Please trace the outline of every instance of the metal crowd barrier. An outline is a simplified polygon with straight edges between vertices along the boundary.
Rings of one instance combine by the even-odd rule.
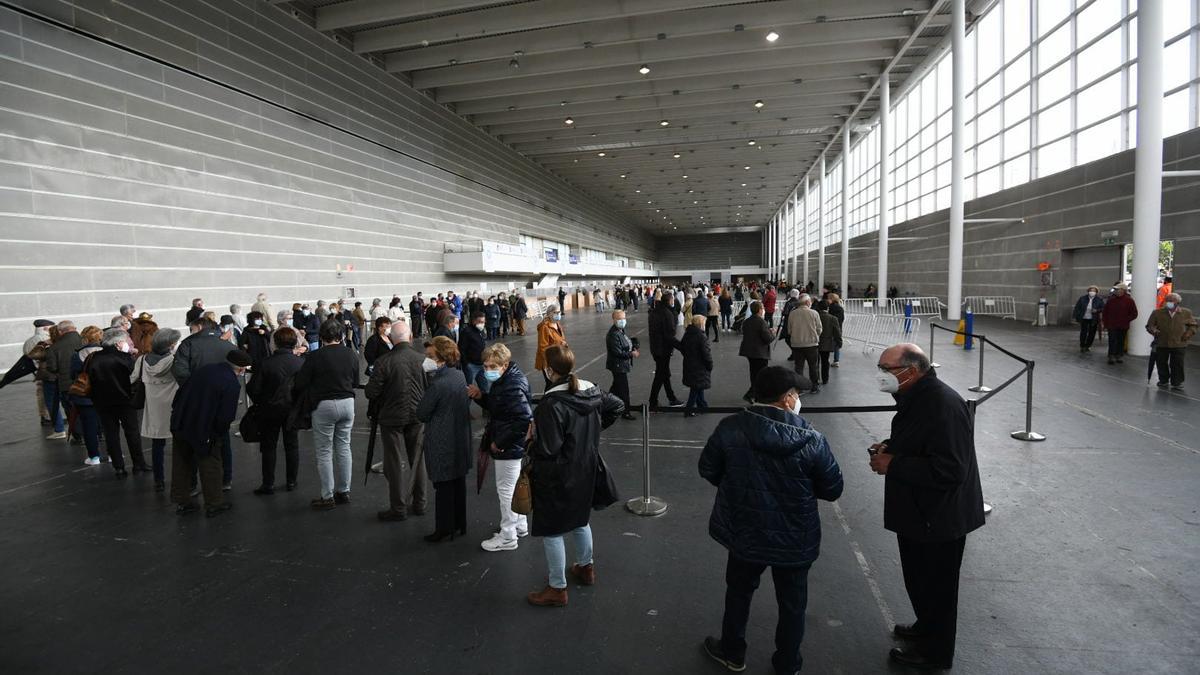
[[[1016,319],[1016,304],[1014,296],[967,296],[962,299],[964,307],[969,308],[975,316],[998,316],[1004,318]]]
[[[882,349],[901,342],[912,342],[912,336],[920,331],[922,319],[916,316],[897,316],[886,314],[863,314],[847,313],[842,326],[842,339],[863,342],[863,353],[868,354],[877,349]]]
[[[887,313],[887,300],[883,300],[882,307],[879,300],[874,298],[844,298],[840,301],[846,313],[849,314],[864,314]]]
[[[935,296],[913,296],[911,297],[899,297],[891,299],[891,313],[895,315],[905,315],[929,317],[941,319],[943,303]],[[911,304],[911,312],[906,310]]]

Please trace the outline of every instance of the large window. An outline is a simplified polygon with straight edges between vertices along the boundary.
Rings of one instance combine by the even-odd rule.
[[[965,198],[970,200],[1131,148],[1136,144],[1136,57],[1137,0],[1000,0],[967,32],[964,59],[967,85],[965,139]],[[891,147],[887,149],[892,159],[892,223],[898,223],[949,207],[951,58],[946,51],[918,72],[893,96]],[[1164,5],[1164,135],[1171,135],[1200,126],[1200,0],[1165,0]],[[878,196],[879,137],[877,120],[873,120],[856,135],[846,161],[834,157],[825,180],[825,245],[840,242],[840,172],[846,165],[850,173],[850,236],[878,229]],[[794,228],[802,230],[807,219],[809,235],[798,254],[816,248],[817,176],[807,199],[802,198]]]

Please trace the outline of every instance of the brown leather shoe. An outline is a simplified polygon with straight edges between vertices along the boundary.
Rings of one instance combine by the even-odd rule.
[[[581,566],[577,564],[573,564],[569,569],[569,575],[582,585],[587,586],[591,586],[595,585],[595,573],[593,564],[589,564],[585,566]]]
[[[535,606],[554,607],[563,607],[567,605],[568,601],[567,589],[558,589],[548,586],[540,592],[532,592],[527,595],[527,599],[530,604]]]

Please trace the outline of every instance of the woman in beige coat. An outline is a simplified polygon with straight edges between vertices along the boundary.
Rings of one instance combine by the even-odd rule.
[[[165,490],[164,459],[167,438],[171,438],[170,423],[173,399],[178,388],[178,384],[171,372],[176,348],[181,336],[179,331],[169,328],[157,330],[152,339],[150,352],[139,357],[130,376],[131,382],[141,381],[145,387],[145,405],[142,417],[140,432],[143,437],[151,439],[153,471],[156,491],[161,492]]]

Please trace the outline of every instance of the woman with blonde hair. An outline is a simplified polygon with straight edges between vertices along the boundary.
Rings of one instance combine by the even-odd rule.
[[[545,354],[547,349],[556,345],[567,345],[561,325],[562,312],[558,304],[549,304],[543,316],[543,320],[537,326],[538,342],[534,367],[541,372],[546,368]],[[551,386],[550,381],[547,377],[544,385],[547,390]]]

